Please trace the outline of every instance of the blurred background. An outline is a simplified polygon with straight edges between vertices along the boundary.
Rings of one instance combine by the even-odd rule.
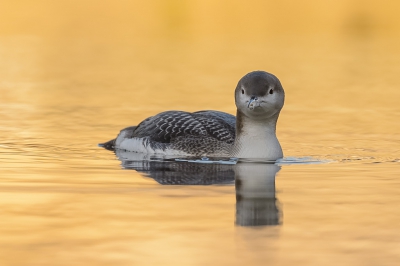
[[[266,261],[271,265],[399,265],[399,207],[400,115],[400,1],[379,0],[278,0],[150,0],[146,1],[124,0],[0,0],[0,207],[2,214],[0,225],[0,260],[3,265],[147,265],[151,264],[192,265],[265,265]],[[264,70],[275,74],[281,81],[286,93],[286,101],[278,122],[277,134],[286,157],[311,157],[332,164],[284,165],[277,178],[276,191],[282,225],[258,229],[235,227],[235,190],[233,185],[207,186],[164,186],[131,170],[124,171],[113,153],[98,148],[96,144],[114,138],[122,128],[136,124],[147,117],[166,110],[219,110],[235,114],[233,92],[239,79],[252,70]],[[237,206],[241,213],[250,213],[246,200]]]
[[[392,115],[399,114],[398,99],[400,99],[398,72],[400,65],[400,19],[398,15],[400,4],[395,1],[358,0],[322,1],[311,0],[301,1],[180,1],[176,0],[152,1],[22,1],[3,1],[0,5],[0,81],[1,103],[18,103],[20,108],[30,108],[30,115],[50,106],[68,106],[68,114],[73,115],[76,108],[81,116],[83,107],[99,108],[92,117],[105,126],[102,130],[134,124],[150,114],[168,109],[180,109],[190,111],[202,109],[216,109],[234,113],[232,92],[241,76],[252,70],[262,69],[277,75],[286,90],[286,103],[280,123],[283,133],[309,133],[309,127],[327,128],[324,134],[335,132],[364,133],[368,124],[368,133],[397,133],[397,123]],[[126,113],[139,110],[134,119]],[[389,107],[390,115],[383,115]],[[84,124],[90,121],[79,121]]]

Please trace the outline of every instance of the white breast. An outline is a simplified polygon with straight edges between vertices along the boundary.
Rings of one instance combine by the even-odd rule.
[[[242,132],[238,135],[237,135],[232,153],[232,157],[243,158],[254,158],[268,160],[276,160],[283,157],[282,149],[278,140],[275,133],[275,128],[273,123],[273,125],[266,123],[261,123],[249,121],[243,121],[243,125]]]

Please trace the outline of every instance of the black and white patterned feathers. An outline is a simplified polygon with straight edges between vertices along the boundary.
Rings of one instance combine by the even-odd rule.
[[[235,136],[235,117],[232,115],[215,111],[201,111],[192,113],[181,111],[167,111],[148,118],[141,122],[135,129],[130,137],[142,138],[147,137],[152,141],[162,143],[170,143],[174,141],[179,137],[209,137],[230,144],[234,142]]]
[[[235,102],[237,109],[237,117],[229,114],[217,111],[201,111],[197,112],[171,111],[163,112],[146,119],[136,126],[123,129],[115,139],[99,145],[112,150],[117,149],[146,154],[157,154],[177,156],[198,156],[252,158],[273,159],[281,158],[283,155],[281,147],[276,137],[276,122],[284,102],[284,91],[278,79],[273,75],[263,71],[254,71],[244,76],[239,82],[235,90]]]
[[[113,151],[116,147],[123,149],[139,152],[152,153],[191,155],[201,156],[206,155],[210,156],[215,155],[228,155],[235,139],[235,128],[236,120],[235,116],[223,112],[215,111],[200,111],[192,113],[181,111],[167,111],[148,118],[141,122],[139,125],[126,128],[121,131],[117,138],[100,145]]]
[[[143,153],[161,153],[167,155],[179,155],[211,156],[216,155],[221,156],[228,155],[235,139],[235,128],[236,120],[235,116],[225,113],[217,111],[200,111],[192,113],[181,111],[167,111],[148,118],[141,122],[139,125],[126,128],[121,131],[117,138],[100,145],[111,150],[118,148]]]

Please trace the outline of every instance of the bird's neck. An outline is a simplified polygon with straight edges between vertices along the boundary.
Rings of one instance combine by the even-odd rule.
[[[282,149],[276,135],[276,125],[279,113],[267,119],[261,120],[255,120],[248,117],[238,110],[236,118],[236,136],[234,146],[232,152],[232,157],[251,159],[271,160],[275,160],[283,157]]]

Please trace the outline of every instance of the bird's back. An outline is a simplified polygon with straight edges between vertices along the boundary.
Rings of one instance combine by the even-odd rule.
[[[115,139],[100,145],[110,150],[119,149],[143,153],[171,155],[218,156],[228,156],[235,139],[235,126],[236,120],[235,116],[223,112],[209,111],[200,111],[191,113],[182,111],[171,111],[163,112],[142,121],[139,125],[130,127],[123,129]]]
[[[201,111],[192,113],[181,111],[167,111],[148,118],[141,122],[133,131],[130,137],[141,138],[147,137],[152,141],[160,143],[170,143],[179,138],[190,137],[210,137],[216,139],[214,140],[225,142],[229,144],[233,143],[235,138],[235,116],[226,113],[215,111]]]

